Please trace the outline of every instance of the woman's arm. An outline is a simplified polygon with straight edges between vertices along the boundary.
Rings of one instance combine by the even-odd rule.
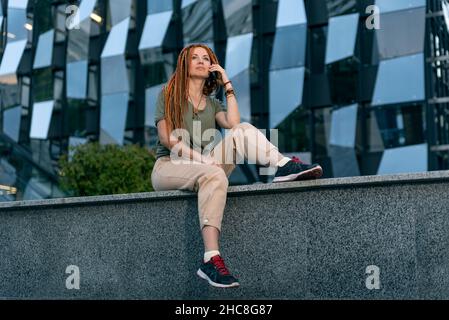
[[[238,105],[236,97],[234,94],[229,94],[231,95],[226,96],[227,104],[227,112],[218,112],[216,115],[216,120],[221,128],[229,129],[240,123],[240,114],[238,109]],[[210,68],[210,72],[216,71],[220,72],[224,84],[226,84],[224,89],[225,91],[233,89],[232,84],[229,80],[227,75],[225,71],[222,67],[217,64],[213,64]]]

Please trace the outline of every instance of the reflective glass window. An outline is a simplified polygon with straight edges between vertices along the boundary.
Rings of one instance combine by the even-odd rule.
[[[21,114],[22,108],[23,107],[19,106],[17,107],[6,109],[3,113],[3,130],[5,134],[6,134],[15,141],[18,142],[19,140],[20,125],[21,119]]]
[[[403,102],[423,100],[425,98],[424,71],[424,54],[416,54],[418,55],[413,55],[381,61],[380,63],[372,101],[372,105],[378,105],[391,104]]]
[[[80,29],[74,29],[70,30],[68,37],[67,52],[67,62],[70,62],[82,60],[87,60],[88,58],[89,45],[90,33],[90,21],[85,21],[80,23]]]
[[[139,46],[139,51],[147,48],[152,48],[161,46],[168,28],[170,21],[172,17],[172,11],[167,11],[159,13],[148,15],[146,19]]]
[[[425,139],[424,136],[424,126],[425,118],[422,105],[410,105],[408,106],[379,108],[376,112],[376,116],[380,132],[386,148],[392,148],[405,145],[409,145],[423,143]]]
[[[183,35],[184,39],[184,43],[205,42],[213,39],[213,12],[211,4],[211,0],[199,0],[193,4],[183,9],[182,10]]]
[[[302,24],[300,25],[296,25],[279,28],[276,31],[271,59],[271,63],[270,70],[271,70],[304,66],[305,62],[305,58],[307,38],[307,24]]]
[[[405,12],[395,12],[383,15],[381,18],[381,28],[375,31],[376,33],[377,42],[381,59],[386,59],[423,52],[424,48],[425,30],[425,7]]]
[[[249,122],[251,119],[251,103],[250,80],[250,72],[248,69],[235,76],[230,78],[236,91],[236,94],[238,98],[238,104],[242,122],[244,121]]]
[[[359,176],[360,174],[359,167],[356,155],[355,149],[351,148],[344,147],[331,145],[329,148],[329,156],[331,157],[332,169],[333,177],[342,177]]]
[[[33,90],[32,90],[34,97],[34,102],[53,100],[53,77],[51,68],[42,68],[44,69],[39,69],[34,72],[33,77],[34,81],[33,82]]]
[[[326,1],[328,12],[329,17],[332,17],[356,12],[357,10],[357,0],[326,0]]]
[[[376,0],[375,5],[379,7],[380,13],[381,14],[388,12],[402,10],[410,9],[419,7],[426,6],[426,0],[393,0],[395,1],[389,0]]]
[[[126,123],[128,104],[128,94],[124,93],[102,96],[101,113],[100,123],[101,129],[100,139],[101,143],[112,143],[123,144],[124,134]]]
[[[152,127],[150,126],[155,126],[154,119],[154,115],[156,106],[157,98],[162,89],[162,87],[165,85],[163,84],[155,86],[146,89],[145,103],[145,126]]]
[[[228,38],[226,53],[226,68],[227,73],[230,78],[235,76],[244,70],[249,68],[251,56],[252,45],[253,35],[252,33],[242,35]]]
[[[279,0],[278,5],[278,10],[277,14],[276,27],[280,27],[298,24],[303,24],[307,22],[306,13],[303,0]]]
[[[123,20],[127,18],[130,18],[131,10],[131,0],[109,0],[110,11],[111,15],[111,20],[112,25],[115,25],[119,23]],[[164,2],[166,1],[162,1],[160,2]]]
[[[34,103],[33,106],[31,126],[30,133],[30,138],[41,139],[47,139],[50,123],[54,105],[54,101],[43,101],[45,102]]]
[[[84,100],[72,99],[67,99],[67,105],[64,111],[64,130],[67,135],[74,135],[78,136],[85,132],[86,128],[86,104]]]
[[[102,75],[101,80],[101,86],[102,94],[109,94],[119,92],[129,92],[129,83],[125,58],[123,55],[111,56],[113,57],[102,58],[101,71]]]
[[[41,68],[50,66],[52,63],[52,59],[53,53],[52,55],[53,48],[54,30],[52,29],[40,35],[39,38],[34,61],[34,68]]]
[[[102,58],[117,55],[123,55],[125,51],[128,33],[129,21],[130,21],[129,17],[113,27],[110,32],[106,43],[103,49],[101,56]]]
[[[150,14],[154,14],[166,11],[170,11],[173,10],[173,5],[172,0],[167,0],[163,1],[157,0],[147,0],[147,13]]]
[[[331,130],[330,139],[330,144],[333,145],[352,148],[355,146],[356,131],[357,119],[357,112],[358,104],[353,105],[337,109],[332,112]]]
[[[16,73],[24,51],[26,46],[27,40],[18,41],[7,43],[5,51],[4,51],[0,67],[0,83],[4,83],[15,84],[17,81],[15,74]],[[13,74],[13,77],[9,77],[9,75]]]
[[[377,173],[378,175],[402,173],[420,172],[424,172],[428,170],[427,166],[428,160],[428,148],[427,144],[421,144],[417,145],[409,146],[385,150],[380,164]]]
[[[17,9],[9,8],[8,11],[7,28],[8,26],[8,37],[14,41],[18,40],[27,39],[28,31],[25,27],[27,21],[26,16],[26,11],[22,9]]]
[[[358,26],[359,14],[350,14],[352,15],[347,15],[335,17],[329,19],[329,25],[326,52],[326,64],[328,64],[354,55]]]
[[[67,97],[72,98],[85,99],[86,97],[87,85],[88,65],[87,61],[78,61],[67,64],[66,84],[67,90]]]
[[[9,0],[8,2],[8,6],[9,8],[26,9],[28,4],[28,0]]]
[[[199,0],[182,0],[182,3],[181,8],[183,9],[188,6],[189,6],[194,3],[198,1]],[[148,1],[152,1],[152,0],[148,0]],[[154,1],[158,1],[156,0],[154,0]]]
[[[95,7],[97,0],[82,0],[81,2],[77,13],[79,16],[80,21],[82,21],[88,18],[89,18]]]
[[[252,0],[223,0],[222,3],[223,8],[226,27],[228,37],[234,36],[242,34],[249,33],[253,31],[252,13]]]
[[[271,71],[269,75],[270,93],[269,91],[270,101],[270,124],[270,128],[275,128],[293,111],[300,105],[302,104],[302,99],[304,79],[305,67],[300,68],[296,68],[281,70]]]

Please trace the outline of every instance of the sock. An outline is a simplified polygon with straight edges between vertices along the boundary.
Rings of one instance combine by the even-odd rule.
[[[284,157],[284,158],[280,160],[277,164],[277,166],[282,167],[291,160],[289,157]]]
[[[210,250],[212,251],[208,251],[204,253],[204,262],[208,262],[211,258],[212,257],[216,255],[220,255],[220,252],[217,250]]]

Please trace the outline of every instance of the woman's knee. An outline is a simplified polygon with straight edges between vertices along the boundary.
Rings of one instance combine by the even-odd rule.
[[[254,129],[255,127],[251,124],[247,122],[242,122],[240,123],[235,125],[232,129],[244,129],[242,130],[249,129]]]
[[[208,183],[212,182],[217,186],[227,188],[229,183],[228,178],[224,170],[221,168],[215,166],[211,166],[210,170],[204,175],[203,179],[201,179],[204,185],[204,182],[208,182]]]

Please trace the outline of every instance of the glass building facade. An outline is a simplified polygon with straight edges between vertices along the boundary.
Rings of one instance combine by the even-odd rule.
[[[153,119],[156,97],[174,70],[178,53],[186,44],[202,42],[213,48],[235,87],[242,119],[262,129],[277,129],[277,143],[281,152],[322,164],[326,178],[449,169],[449,2],[445,0],[83,0],[77,1],[25,0],[0,0],[0,201],[47,198],[65,196],[58,186],[58,159],[71,146],[93,141],[123,145],[133,143],[154,147],[157,134]],[[231,175],[231,184],[265,182],[271,178],[259,174],[254,165],[242,165]],[[222,91],[216,96],[222,100]]]

